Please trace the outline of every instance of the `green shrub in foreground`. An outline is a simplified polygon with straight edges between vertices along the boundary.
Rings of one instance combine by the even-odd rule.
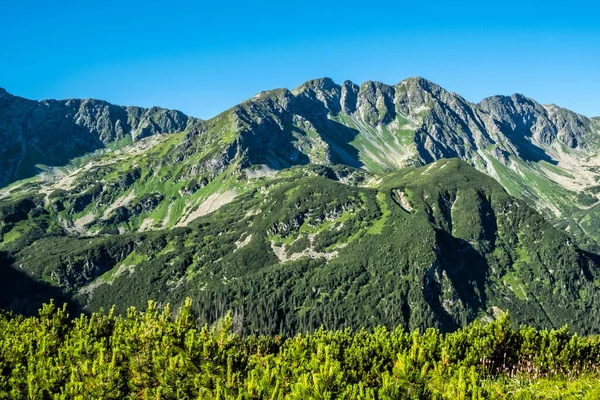
[[[99,313],[70,320],[64,309],[45,304],[37,317],[26,318],[7,314],[0,314],[0,398],[19,399],[387,399],[454,399],[507,398],[537,399],[546,398],[600,398],[600,337],[583,338],[573,335],[566,329],[537,331],[531,328],[511,329],[507,316],[486,325],[475,323],[452,334],[442,334],[433,328],[421,333],[377,328],[371,331],[333,331],[323,330],[288,338],[257,336],[242,337],[232,333],[232,317],[227,317],[214,327],[197,327],[191,313],[191,304],[188,300],[174,319],[167,305],[161,309],[152,301],[144,313],[130,308],[126,316]]]

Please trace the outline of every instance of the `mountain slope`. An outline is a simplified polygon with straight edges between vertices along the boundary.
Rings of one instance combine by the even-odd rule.
[[[284,89],[263,92],[207,121],[164,116],[152,129],[139,134],[140,120],[129,125],[133,143],[125,143],[111,118],[131,109],[105,105],[77,134],[100,142],[79,160],[66,150],[65,167],[46,169],[43,173],[0,189],[0,271],[35,288],[37,296],[9,287],[11,295],[0,299],[5,306],[25,313],[36,308],[43,292],[56,297],[57,288],[77,306],[91,311],[114,304],[121,313],[130,305],[143,305],[148,298],[179,303],[192,294],[200,320],[212,322],[232,308],[250,332],[293,333],[325,324],[328,328],[401,324],[409,329],[437,326],[448,332],[475,319],[490,319],[509,309],[517,322],[541,326],[571,325],[581,333],[597,332],[598,258],[585,250],[595,250],[600,216],[597,164],[598,122],[552,105],[545,107],[523,96],[494,96],[475,105],[422,78],[411,78],[391,87],[374,81],[358,86],[348,81],[339,86],[329,79],[312,80],[291,91]],[[159,135],[172,129],[179,133]],[[85,102],[74,103],[79,111]]]
[[[597,324],[595,308],[600,304],[595,286],[599,269],[594,257],[579,250],[567,236],[549,224],[523,202],[510,197],[495,181],[458,160],[443,160],[418,169],[406,169],[384,177],[375,189],[341,182],[361,171],[315,167],[295,168],[267,180],[211,214],[201,217],[187,227],[164,231],[78,239],[64,236],[43,238],[22,249],[7,250],[12,262],[32,277],[64,288],[91,311],[116,304],[120,313],[129,305],[142,305],[147,298],[179,304],[187,295],[194,298],[201,321],[213,321],[232,308],[250,332],[292,333],[325,325],[330,328],[400,324],[411,329],[437,326],[448,332],[475,319],[489,319],[508,309],[516,322],[544,326],[561,326],[567,322],[579,332],[594,332]]]
[[[86,176],[86,171],[75,173],[84,180],[93,182],[118,173],[128,174],[133,165],[145,164],[145,174],[135,181],[141,188],[133,193],[127,187],[121,192],[109,186],[109,201],[147,194],[145,188],[150,186],[163,193],[173,193],[152,217],[153,226],[169,226],[189,221],[190,214],[199,206],[220,187],[201,190],[225,171],[230,178],[226,190],[231,189],[243,169],[251,168],[241,176],[267,174],[293,165],[320,164],[343,164],[376,173],[385,173],[407,166],[423,165],[434,160],[457,156],[498,180],[512,195],[526,200],[557,226],[571,231],[586,248],[598,250],[600,208],[597,173],[600,163],[597,152],[600,123],[556,106],[543,106],[521,95],[491,97],[476,105],[422,78],[410,78],[394,86],[369,81],[360,86],[347,81],[339,85],[326,78],[307,82],[292,91],[280,89],[262,93],[208,121],[189,120],[185,133],[159,146],[145,157],[148,149],[162,140],[156,137],[141,150],[130,149],[113,158],[98,161],[92,177]],[[103,215],[112,203],[104,201],[94,204],[94,213]],[[49,176],[54,188],[44,187],[45,193],[71,186],[55,183],[61,176]],[[147,215],[125,230],[138,229],[145,219],[144,228],[150,223]],[[176,213],[167,213],[167,201]],[[196,194],[188,198],[182,194]]]
[[[347,81],[339,85],[328,79],[310,81],[290,92],[284,89],[260,94],[229,111],[235,116],[231,130],[239,133],[238,144],[247,155],[249,164],[263,164],[275,168],[308,163],[343,164],[379,173],[414,165],[422,165],[443,158],[458,157],[494,177],[513,195],[530,201],[536,208],[560,227],[571,230],[588,247],[597,249],[595,242],[600,237],[595,225],[595,208],[598,204],[597,171],[600,160],[598,154],[599,122],[553,105],[543,106],[521,95],[491,97],[473,105],[457,95],[421,78],[410,78],[394,86],[369,81],[359,87]]]
[[[203,148],[207,137],[221,136],[228,145],[222,147],[210,161],[218,165],[238,162],[243,167],[254,165],[269,170],[310,163],[325,164],[343,164],[377,173],[389,172],[406,166],[422,165],[443,158],[458,157],[494,177],[514,196],[526,199],[548,218],[562,228],[571,230],[587,247],[598,249],[595,242],[599,237],[593,208],[598,205],[597,170],[600,163],[597,153],[600,123],[556,106],[543,106],[521,95],[491,97],[473,105],[457,95],[421,78],[411,78],[392,86],[370,81],[358,86],[348,81],[339,86],[329,79],[311,80],[292,91],[281,89],[262,93],[214,118],[220,129],[198,130],[198,135],[187,138],[191,142],[199,142]],[[182,155],[179,148],[174,148],[172,157],[185,160],[190,151]]]
[[[0,87],[0,185],[35,175],[39,170],[35,165],[40,164],[54,166],[65,165],[74,158],[96,150],[117,141],[131,142],[141,138],[159,133],[178,132],[184,130],[191,119],[179,111],[167,110],[155,107],[149,109],[117,106],[103,101],[89,99],[85,100],[75,99],[60,101],[55,100],[33,101],[10,95]]]

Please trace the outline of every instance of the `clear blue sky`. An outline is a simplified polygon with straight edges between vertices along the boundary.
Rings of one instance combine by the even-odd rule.
[[[17,95],[34,99],[82,97],[100,98],[119,104],[176,108],[194,116],[209,118],[262,90],[280,87],[292,88],[309,79],[328,76],[339,82],[348,79],[358,83],[368,80],[396,83],[409,76],[423,76],[476,103],[488,95],[522,93],[544,103],[555,103],[589,116],[600,116],[600,7],[591,2],[481,1],[454,2],[398,1],[228,1],[82,1],[5,1],[0,8],[0,86]]]

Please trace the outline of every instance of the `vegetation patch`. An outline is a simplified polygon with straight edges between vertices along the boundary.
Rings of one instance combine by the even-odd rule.
[[[144,313],[129,307],[126,316],[98,313],[71,320],[64,309],[45,304],[36,317],[23,318],[4,313],[0,314],[0,345],[3,350],[0,356],[0,398],[50,398],[55,397],[113,399],[133,398],[226,399],[388,399],[413,398],[419,399],[576,398],[597,398],[600,394],[597,383],[600,378],[600,339],[575,336],[566,329],[540,331],[527,327],[512,329],[506,316],[486,325],[476,323],[450,334],[443,334],[434,328],[423,332],[377,327],[371,330],[320,330],[290,337],[272,336],[241,336],[237,333],[244,321],[232,312],[212,327],[196,325],[190,301],[175,313],[150,301]]]

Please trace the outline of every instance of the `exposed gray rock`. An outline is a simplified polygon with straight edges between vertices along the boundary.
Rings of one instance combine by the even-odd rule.
[[[66,164],[75,157],[94,151],[120,139],[130,136],[134,141],[147,136],[181,131],[196,120],[178,111],[154,107],[147,109],[136,107],[117,106],[101,100],[82,99],[34,101],[11,95],[1,88],[0,93],[0,187],[13,181],[34,175],[38,171],[35,164],[41,164],[54,166]]]
[[[544,106],[520,94],[488,97],[476,105],[423,78],[416,77],[407,79],[393,86],[370,81],[359,86],[349,81],[339,85],[328,78],[310,80],[293,90],[279,89],[261,93],[207,123],[186,116],[180,112],[157,108],[122,107],[98,100],[33,101],[13,96],[0,89],[0,186],[37,173],[36,164],[57,165],[66,164],[74,157],[103,147],[110,143],[128,136],[135,140],[151,135],[190,129],[165,163],[180,163],[194,154],[214,146],[214,134],[206,135],[217,123],[234,133],[236,138],[219,153],[214,153],[211,158],[189,167],[189,175],[216,176],[235,160],[242,159],[242,166],[261,164],[276,169],[311,163],[328,164],[345,164],[355,167],[364,167],[367,161],[385,171],[404,166],[421,165],[442,158],[457,157],[475,164],[487,161],[479,156],[481,150],[494,146],[493,156],[505,165],[510,154],[525,159],[542,159],[545,155],[543,148],[559,143],[573,149],[587,149],[597,142],[599,122],[553,105]],[[399,136],[407,129],[412,132],[412,147],[382,136],[382,129]]]
[[[245,165],[264,164],[276,169],[315,161],[314,153],[320,155],[317,163],[345,164],[356,167],[364,167],[364,161],[369,159],[384,170],[405,166],[422,165],[442,158],[457,157],[474,164],[487,163],[480,151],[493,147],[492,155],[505,165],[510,155],[533,161],[546,158],[545,148],[560,143],[572,149],[587,149],[598,140],[598,122],[554,105],[544,106],[520,94],[488,97],[476,105],[423,78],[416,77],[407,79],[393,86],[370,81],[358,86],[347,80],[340,86],[328,78],[310,80],[293,90],[279,89],[262,93],[232,109],[235,121],[235,129],[239,134],[239,146],[246,159]],[[394,135],[408,129],[414,132],[412,136],[414,154],[410,153],[410,148],[389,142],[389,138],[377,137],[382,129],[386,129]],[[365,141],[370,143],[381,152],[377,156]],[[364,138],[361,144],[353,140],[360,136]],[[309,132],[315,132],[318,138],[310,137]],[[409,126],[399,126],[404,120]],[[336,122],[344,117],[341,124]]]

